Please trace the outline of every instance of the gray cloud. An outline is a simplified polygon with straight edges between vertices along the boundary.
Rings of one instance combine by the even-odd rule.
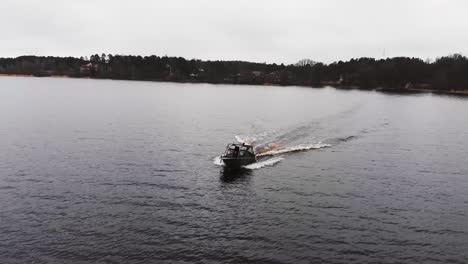
[[[206,0],[192,1],[186,0],[156,1],[82,0],[78,1],[50,0],[2,0],[2,6],[0,45],[0,56],[15,56],[28,54],[68,56],[82,56],[99,53],[182,56],[188,58],[213,59],[235,59],[264,62],[292,63],[302,58],[307,58],[327,62],[355,57],[382,57],[385,49],[385,56],[411,56],[423,58],[432,58],[457,52],[468,54],[468,20],[464,13],[468,8],[468,2],[461,0],[381,0],[293,0],[285,1],[267,0],[247,1]]]

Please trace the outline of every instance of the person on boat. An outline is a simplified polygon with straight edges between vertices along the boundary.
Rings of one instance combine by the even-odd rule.
[[[239,147],[237,146],[235,146],[233,154],[233,158],[234,156],[235,158],[238,157],[239,151]]]

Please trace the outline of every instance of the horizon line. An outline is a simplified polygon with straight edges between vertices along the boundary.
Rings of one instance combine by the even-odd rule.
[[[146,57],[150,57],[154,56],[162,58],[166,57],[169,58],[182,58],[188,61],[192,60],[208,62],[220,61],[221,62],[244,62],[248,63],[269,64],[283,65],[287,66],[290,65],[294,65],[303,60],[309,60],[314,62],[314,64],[320,63],[326,65],[342,62],[348,62],[352,60],[366,59],[383,60],[399,58],[419,59],[423,61],[432,63],[441,58],[448,57],[456,55],[466,57],[464,53],[458,52],[454,52],[446,55],[428,58],[423,59],[423,58],[415,56],[397,56],[375,57],[368,57],[364,56],[360,57],[353,57],[346,59],[335,60],[331,62],[327,62],[317,61],[313,59],[305,57],[300,59],[293,63],[277,62],[255,61],[239,59],[211,59],[189,58],[181,56],[163,55],[152,54],[150,55],[121,54],[103,53],[94,53],[89,55],[81,56],[75,56],[71,55],[67,56],[53,55],[40,55],[28,54],[16,56],[12,56],[6,57],[0,56],[0,59],[17,59],[23,57],[42,57],[65,58],[74,58],[78,59],[82,58],[89,61],[90,57],[94,55],[102,56],[102,54],[116,56],[130,56],[137,57],[139,56],[143,58]]]

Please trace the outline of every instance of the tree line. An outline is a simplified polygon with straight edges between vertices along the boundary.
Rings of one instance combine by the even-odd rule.
[[[89,57],[66,57],[22,56],[15,58],[0,58],[0,74],[15,74],[39,76],[48,76],[63,75],[71,77],[85,77],[111,79],[160,81],[217,83],[236,84],[262,84],[283,85],[322,86],[327,85],[345,87],[355,87],[363,89],[386,88],[394,89],[417,88],[439,90],[468,90],[468,59],[460,54],[456,54],[439,58],[433,61],[424,61],[418,58],[398,57],[384,59],[360,58],[326,64],[307,59],[302,60],[295,64],[288,65],[271,63],[257,63],[241,61],[206,61],[194,59],[188,60],[181,57],[153,56],[141,56],[96,54]]]

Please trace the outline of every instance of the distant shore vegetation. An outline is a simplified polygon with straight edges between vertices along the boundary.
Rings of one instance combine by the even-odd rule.
[[[307,59],[302,60],[295,64],[287,65],[281,64],[257,63],[242,61],[206,61],[194,59],[188,60],[181,57],[153,56],[141,56],[96,54],[89,57],[67,57],[23,56],[12,58],[0,58],[0,75],[41,76],[131,80],[232,84],[273,85],[292,85],[318,87],[323,86],[330,86],[347,88],[451,91],[468,91],[468,60],[465,56],[458,54],[438,58],[433,61],[424,61],[418,58],[398,57],[384,59],[364,58],[354,59],[326,64]]]

